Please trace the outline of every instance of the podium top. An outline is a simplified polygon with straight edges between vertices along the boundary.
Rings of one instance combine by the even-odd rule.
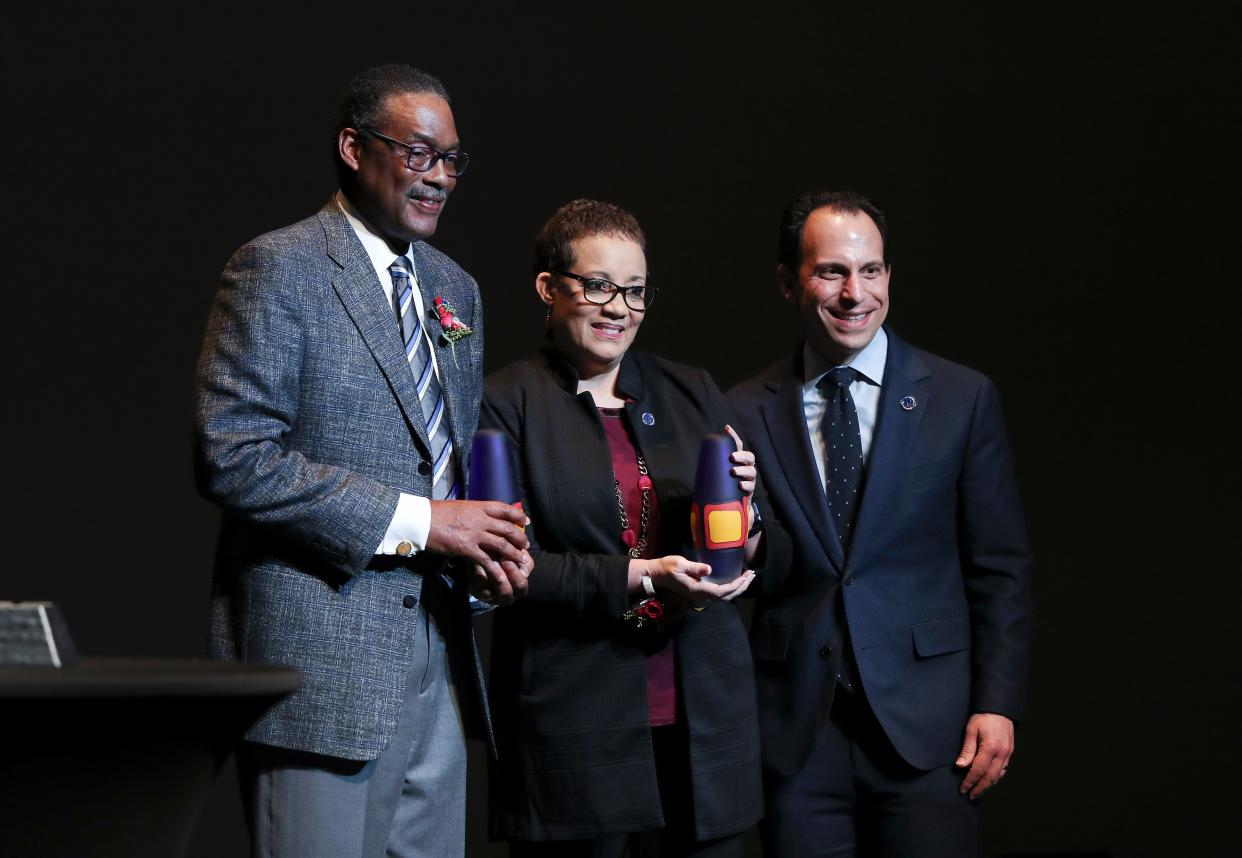
[[[35,699],[136,697],[161,698],[238,698],[283,695],[294,691],[301,682],[301,674],[293,668],[199,659],[140,658],[84,658],[76,665],[60,668],[41,666],[0,666],[0,699]]]

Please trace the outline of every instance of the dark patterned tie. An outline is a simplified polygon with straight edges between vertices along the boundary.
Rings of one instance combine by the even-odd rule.
[[[844,553],[848,553],[860,498],[863,469],[862,445],[857,410],[848,386],[861,375],[850,367],[837,367],[828,373],[818,385],[825,398],[825,413],[822,426],[826,452],[825,461],[826,492],[830,512]],[[846,621],[843,601],[838,599],[835,607],[842,630],[841,652],[837,665],[837,682],[851,693],[859,687],[858,670]]]
[[[398,317],[406,355],[414,377],[434,460],[432,474],[432,500],[456,499],[457,494],[455,458],[445,412],[445,403],[430,353],[430,345],[422,330],[413,296],[412,266],[408,257],[400,256],[388,269],[392,277]]]
[[[861,376],[851,367],[835,367],[817,384],[825,398],[825,411],[822,427],[826,450],[825,473],[826,493],[830,512],[843,549],[848,551],[859,504],[863,473],[863,456],[859,422],[854,401],[849,389],[851,383]]]

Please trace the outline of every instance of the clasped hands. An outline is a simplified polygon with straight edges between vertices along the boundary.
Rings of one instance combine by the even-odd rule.
[[[429,550],[470,561],[472,566],[470,592],[490,604],[509,604],[526,592],[528,577],[535,564],[528,550],[529,542],[524,529],[529,520],[518,507],[497,501],[431,501],[431,521],[427,544]]]

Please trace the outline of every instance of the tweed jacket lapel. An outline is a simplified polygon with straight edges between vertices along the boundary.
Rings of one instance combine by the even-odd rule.
[[[851,551],[860,563],[870,545],[875,544],[874,533],[883,526],[884,512],[904,470],[930,399],[930,372],[925,363],[903,342],[888,330],[889,348],[873,438],[869,453],[864,487],[851,547]],[[903,408],[901,402],[907,397],[912,398],[906,402],[911,408]]]
[[[472,381],[474,369],[470,357],[471,351],[463,341],[455,350],[442,335],[437,315],[434,309],[434,298],[441,297],[456,309],[463,309],[470,297],[453,290],[452,281],[437,258],[427,252],[423,242],[414,242],[411,253],[415,262],[415,272],[423,304],[423,323],[426,327],[434,348],[446,412],[454,447],[462,456],[467,448],[467,436],[469,429],[462,417],[470,410],[469,392],[478,383]]]
[[[341,269],[332,282],[335,290],[389,384],[424,456],[430,460],[432,454],[414,378],[405,357],[398,324],[392,305],[384,300],[384,292],[369,258],[350,225],[333,200],[317,214],[325,232],[327,254]]]

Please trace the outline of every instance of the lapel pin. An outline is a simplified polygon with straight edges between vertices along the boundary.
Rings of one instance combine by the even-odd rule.
[[[647,426],[653,426],[655,422],[655,419],[652,413],[648,412],[644,412],[641,416],[642,423]]]
[[[899,402],[901,408],[906,411],[913,411],[917,406],[917,400],[912,396],[908,395],[901,398]]]

